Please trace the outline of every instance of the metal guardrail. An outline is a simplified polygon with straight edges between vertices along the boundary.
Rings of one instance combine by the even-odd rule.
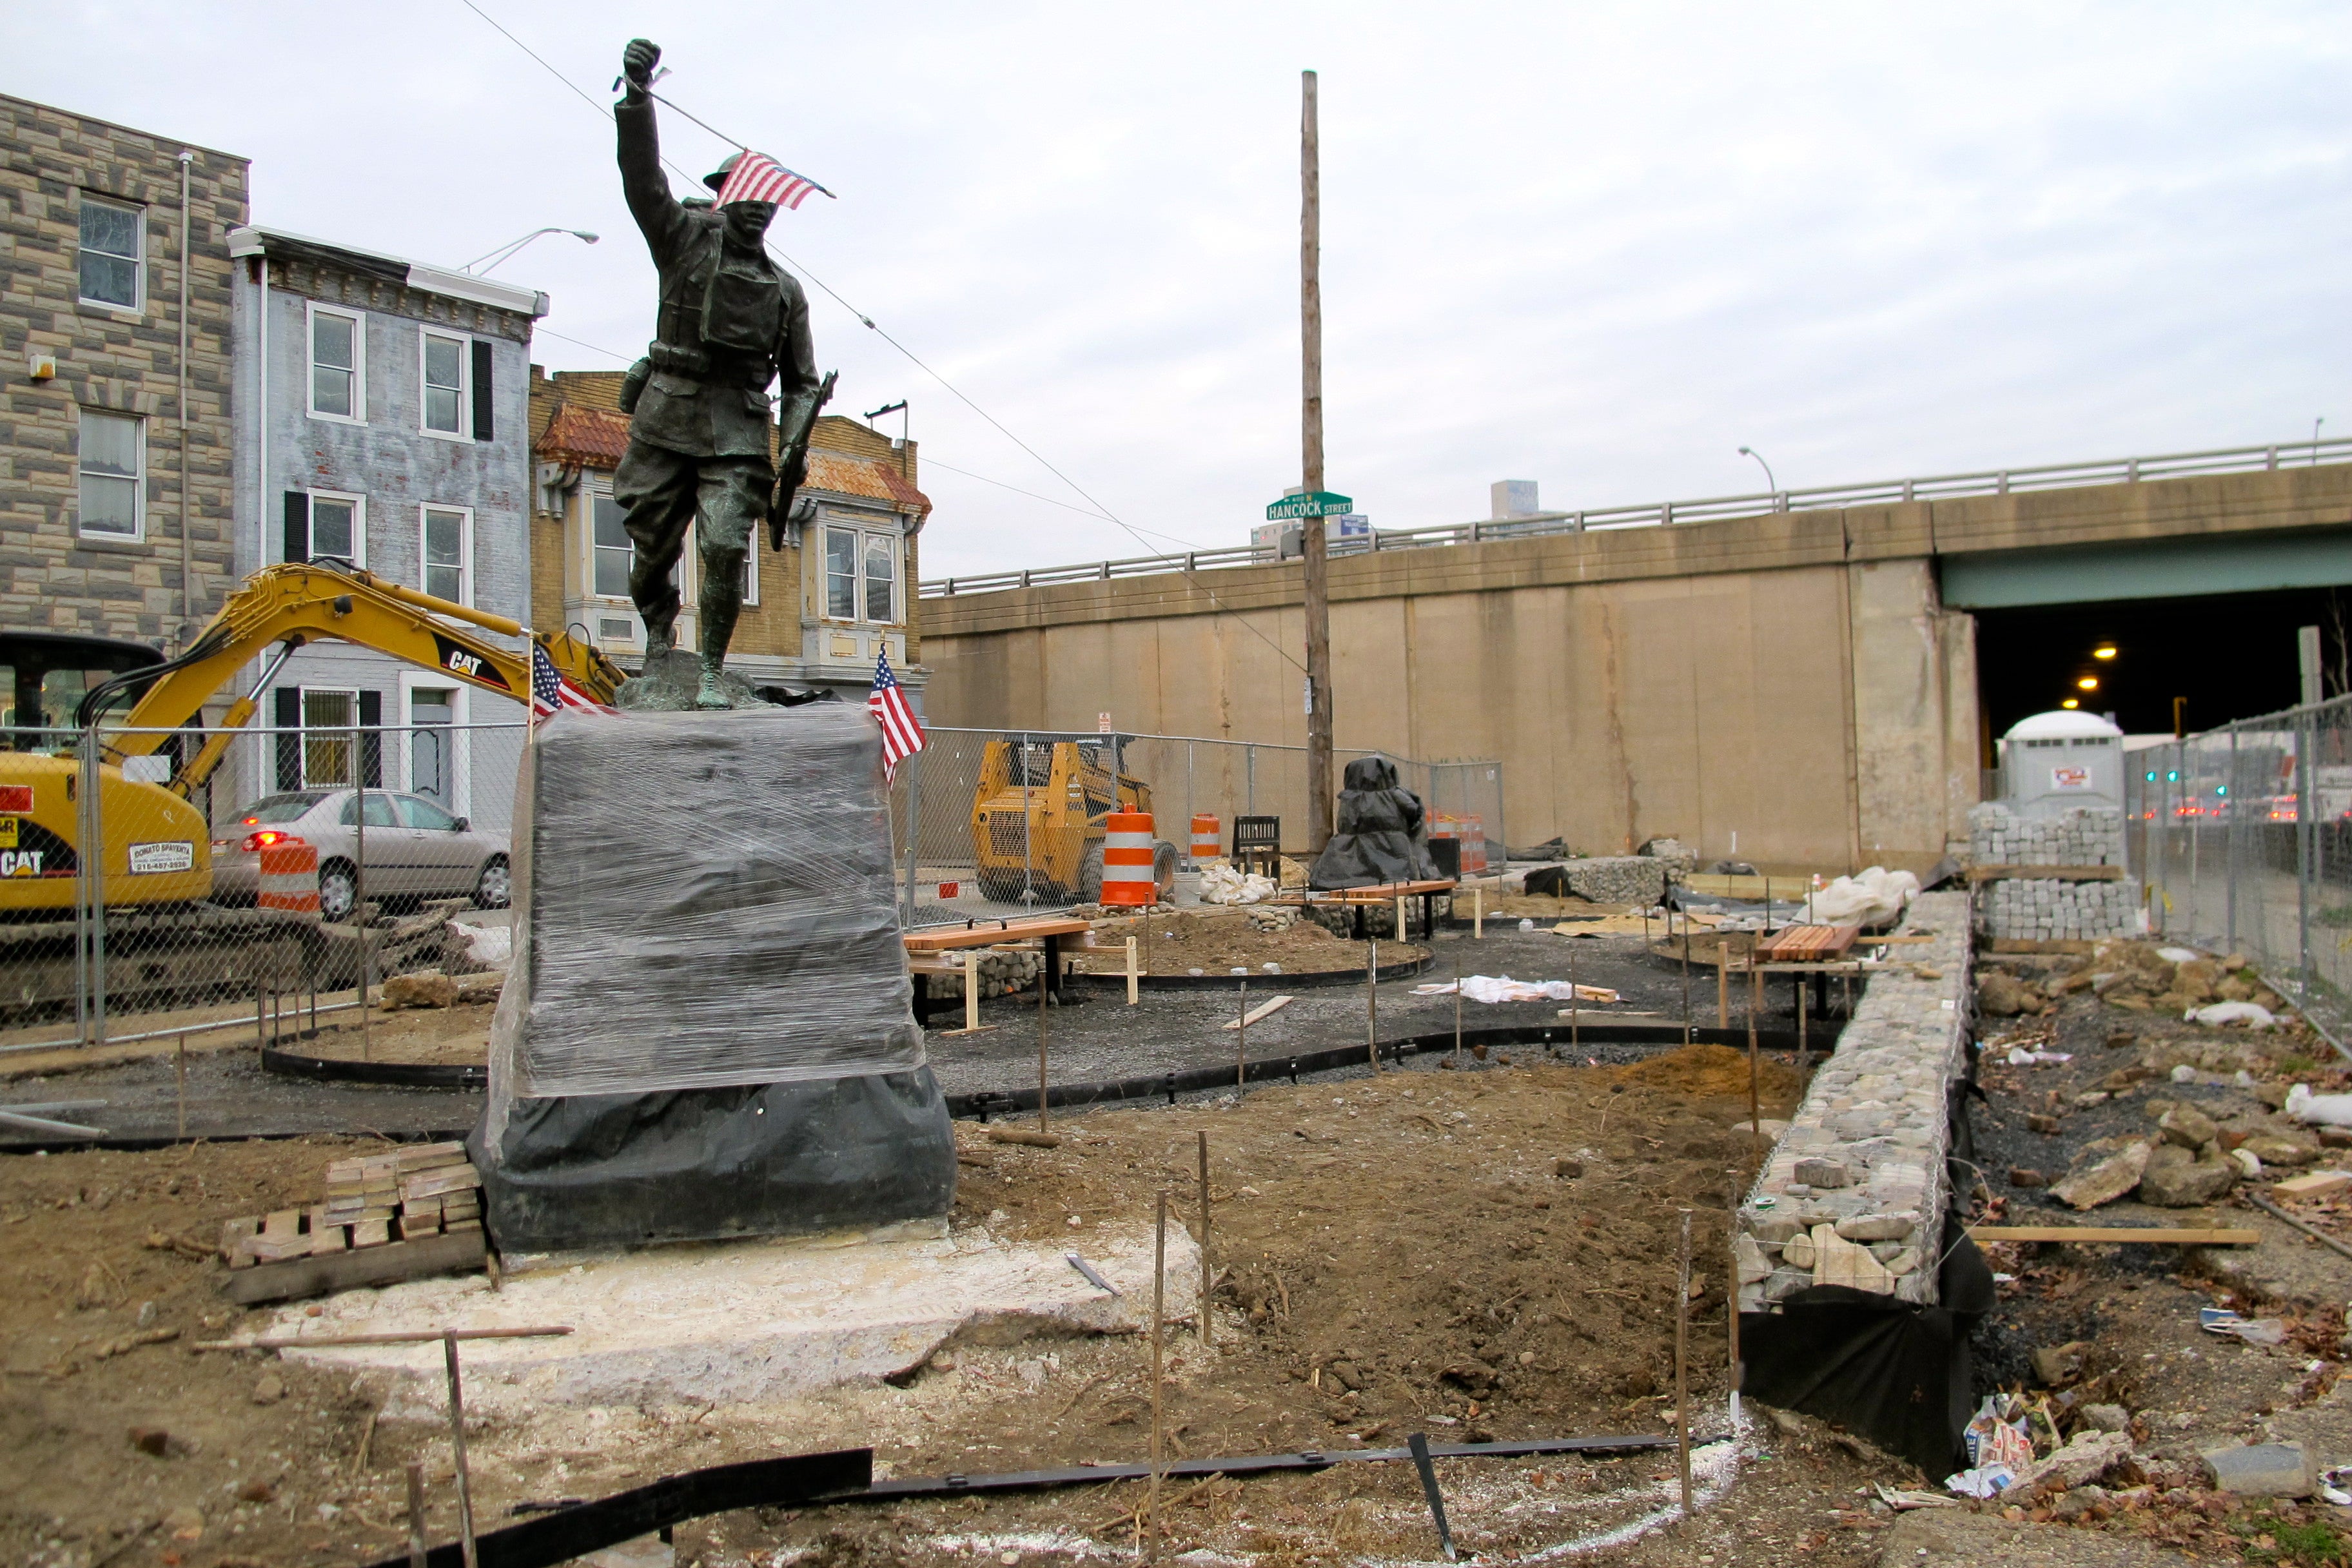
[[[2263,471],[2330,460],[2352,460],[2352,437],[2076,463],[1971,472],[1532,515],[1417,529],[1382,531],[1330,542],[1331,556],[1536,537],[1595,529],[1659,526],[1805,510],[2085,487],[2208,474]],[[923,581],[918,593],[925,598],[1169,573],[1280,563],[1283,559],[1275,546],[1244,545]]]

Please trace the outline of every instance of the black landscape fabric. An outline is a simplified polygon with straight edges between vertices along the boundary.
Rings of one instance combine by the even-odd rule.
[[[1991,1272],[1971,1240],[1948,1228],[1936,1306],[1919,1306],[1843,1287],[1814,1287],[1786,1298],[1779,1313],[1742,1313],[1743,1394],[1762,1403],[1832,1421],[1918,1467],[1937,1482],[1964,1465],[1961,1439],[1973,1410],[1969,1333],[1996,1300]]]

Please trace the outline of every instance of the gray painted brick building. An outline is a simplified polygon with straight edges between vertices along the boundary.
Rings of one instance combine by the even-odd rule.
[[[231,265],[226,234],[247,219],[248,160],[0,94],[0,623],[10,628],[123,637],[173,653],[215,612],[234,571],[231,536]],[[39,701],[51,719],[68,718],[79,693],[79,673],[53,670]]]
[[[236,231],[235,340],[243,408],[236,451],[236,568],[242,574],[281,561],[339,557],[394,583],[528,623],[530,613],[530,342],[533,321],[547,311],[547,296],[509,284],[257,226]],[[359,783],[424,795],[488,827],[504,829],[509,816],[520,731],[479,729],[524,722],[522,705],[351,644],[320,643],[300,649],[258,697],[260,725],[312,731],[298,743],[262,740],[239,749],[229,805],[277,790]],[[355,748],[344,739],[355,729],[373,736]]]

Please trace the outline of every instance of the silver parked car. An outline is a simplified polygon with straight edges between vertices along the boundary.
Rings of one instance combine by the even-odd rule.
[[[473,827],[468,820],[420,795],[373,789],[364,791],[366,896],[373,900],[467,897],[482,908],[506,908],[512,895],[508,837]],[[358,902],[361,791],[340,789],[289,792],[266,796],[236,815],[228,836],[213,840],[215,898],[227,902],[250,902],[258,891],[260,850],[282,838],[298,838],[318,848],[320,917],[331,923],[349,919]]]

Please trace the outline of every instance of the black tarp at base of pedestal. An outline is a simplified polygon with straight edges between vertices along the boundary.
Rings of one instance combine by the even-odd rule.
[[[909,1072],[648,1093],[516,1100],[509,1109],[499,1149],[486,1149],[479,1126],[467,1141],[481,1178],[485,1223],[493,1242],[504,1251],[541,1251],[861,1228],[945,1214],[952,1204],[956,1169],[952,1126],[932,1070],[928,1066]]]

